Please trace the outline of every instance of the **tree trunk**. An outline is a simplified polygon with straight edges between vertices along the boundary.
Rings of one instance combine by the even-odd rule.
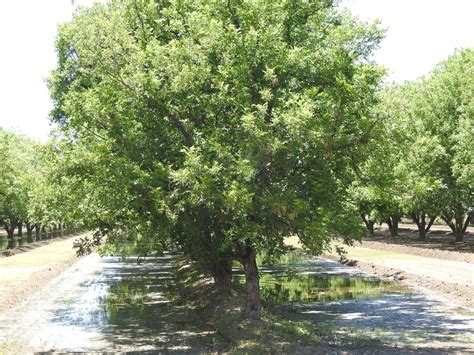
[[[10,226],[8,226],[6,222],[4,225],[4,227],[7,233],[8,239],[8,243],[7,247],[8,249],[12,249],[16,247],[18,242],[17,241],[14,237],[14,233],[17,226],[16,222],[15,222],[12,220],[10,220]]]
[[[423,241],[427,240],[426,239],[426,237],[427,233],[425,228],[423,227],[424,228],[419,228],[418,233],[419,231],[419,239]]]
[[[373,235],[374,233],[374,226],[375,222],[366,217],[365,215],[361,214],[361,217],[365,224],[367,229],[368,230],[370,235]]]
[[[261,320],[261,300],[259,284],[259,278],[258,269],[256,261],[256,255],[257,253],[255,247],[249,247],[245,256],[241,260],[242,264],[243,264],[246,281],[247,298],[248,302],[248,314],[250,319],[255,320]]]
[[[7,233],[8,239],[13,239],[14,237],[15,225],[13,225],[10,227],[5,226],[5,229]]]
[[[18,225],[18,237],[20,240],[23,236],[23,222],[19,222]]]
[[[46,231],[46,227],[43,225],[41,228],[42,234],[44,237],[44,239],[48,239],[48,232]]]
[[[461,214],[455,214],[454,219],[454,224],[451,219],[445,215],[440,216],[451,229],[453,233],[455,241],[456,242],[463,242],[464,240],[464,235],[468,227],[472,217],[472,213],[468,213],[466,217],[466,220],[464,222],[464,216]]]
[[[40,224],[35,224],[35,239],[37,240],[41,240],[41,228]]]
[[[8,241],[7,249],[12,249],[17,247],[18,245],[18,239],[14,238],[9,238]]]
[[[391,237],[397,237],[398,235],[398,234],[399,215],[395,214],[389,217],[388,216],[387,222],[389,229]]]
[[[212,267],[212,274],[214,279],[215,285],[222,287],[230,287],[232,279],[232,266],[231,261],[224,259],[220,259],[214,263]]]
[[[33,237],[33,233],[34,225],[27,222],[26,224],[27,234],[27,241],[30,243],[34,241]]]
[[[454,234],[455,242],[463,242],[464,240],[464,232],[462,230],[456,229],[458,230],[455,230],[453,234]]]
[[[428,233],[436,218],[437,217],[429,217],[426,213],[422,213],[418,214],[413,213],[412,216],[413,220],[416,224],[418,228],[419,235],[419,239],[423,241],[427,240],[427,233]],[[430,218],[428,222],[428,224],[426,224],[426,217]]]

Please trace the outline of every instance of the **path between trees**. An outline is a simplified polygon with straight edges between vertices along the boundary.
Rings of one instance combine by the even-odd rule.
[[[473,286],[474,282],[474,264],[470,264],[465,262],[459,262],[448,260],[443,260],[404,253],[395,252],[363,247],[348,247],[348,258],[357,260],[389,268],[397,269],[417,275],[430,277],[444,282],[453,283],[465,286]]]
[[[66,271],[52,280],[28,301],[22,305],[0,315],[0,353],[63,352],[122,352],[207,353],[215,351],[216,332],[201,321],[193,308],[176,300],[170,295],[169,288],[173,288],[175,268],[172,256],[143,258],[138,262],[135,257],[121,263],[118,257],[100,257],[95,253],[81,259]],[[421,294],[395,294],[373,299],[356,299],[348,301],[283,304],[276,309],[289,320],[311,322],[323,329],[334,329],[326,342],[326,334],[320,348],[318,344],[308,349],[308,353],[331,353],[380,354],[405,353],[441,354],[447,351],[466,353],[472,341],[472,314],[462,314],[445,303]],[[363,276],[363,272],[323,259],[316,259],[304,265],[307,272],[338,273]]]
[[[46,283],[51,279],[59,275],[76,261],[77,259],[73,246],[74,241],[84,235],[80,235],[57,241],[54,241],[26,252],[6,257],[0,257],[0,300],[0,313],[19,304],[41,288]]]
[[[22,353],[32,351],[81,351],[118,350],[184,352],[212,351],[215,332],[200,321],[193,309],[169,299],[167,289],[173,285],[173,270],[170,257],[143,259],[140,264],[133,258],[125,263],[119,263],[116,257],[99,258],[96,253],[83,258],[57,277],[50,275],[54,271],[60,273],[76,260],[72,246],[73,238],[53,243],[19,255],[0,259],[0,274],[1,296],[4,301],[13,301],[9,311],[0,314],[0,349],[5,349],[6,353]],[[472,327],[472,315],[440,301],[421,295],[389,296],[379,300],[353,300],[342,302],[316,303],[311,306],[299,305],[286,315],[289,319],[314,321],[320,323],[324,314],[329,315],[327,321],[338,329],[353,329],[348,333],[361,329],[362,334],[372,328],[375,333],[370,336],[377,340],[381,335],[374,334],[384,330],[383,339],[391,343],[408,342],[417,348],[421,346],[427,349],[457,349],[465,351],[466,341],[463,337]],[[392,259],[405,265],[410,256],[405,253],[379,250],[363,247],[349,249],[349,255],[370,258],[370,261],[382,263]],[[18,297],[22,285],[34,284],[38,292],[26,302],[22,302],[27,293]],[[358,271],[339,265],[344,273]],[[315,262],[315,270],[319,270],[318,262],[328,266],[325,260]],[[421,339],[412,344],[412,335]],[[428,261],[423,258],[416,257],[415,262]],[[449,283],[450,287],[462,284]]]

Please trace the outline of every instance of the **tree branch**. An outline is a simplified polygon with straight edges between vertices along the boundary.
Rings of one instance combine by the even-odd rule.
[[[462,232],[465,233],[468,227],[472,217],[472,213],[468,213],[466,220],[463,227]]]

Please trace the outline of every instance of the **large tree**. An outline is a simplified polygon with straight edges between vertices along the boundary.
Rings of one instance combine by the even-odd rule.
[[[440,214],[441,206],[439,202],[441,183],[440,177],[433,172],[433,165],[439,164],[442,159],[444,150],[440,148],[436,139],[423,128],[424,118],[416,113],[422,105],[423,95],[419,95],[421,82],[408,82],[402,85],[392,85],[384,94],[378,109],[384,118],[385,136],[381,151],[387,151],[392,152],[389,159],[379,159],[379,170],[384,171],[384,175],[389,177],[392,198],[397,197],[400,209],[415,222],[418,228],[419,238],[424,240],[436,218]]]
[[[440,147],[444,152],[443,159],[433,167],[433,172],[442,180],[442,218],[451,228],[457,241],[463,241],[464,235],[473,215],[474,199],[473,181],[474,161],[474,139],[473,131],[474,109],[474,48],[458,50],[445,61],[439,64],[424,83],[422,90],[426,102],[419,113],[424,119],[424,129],[436,138]]]
[[[383,71],[368,59],[383,35],[377,26],[361,23],[335,7],[332,0],[287,1],[232,0],[159,1],[113,1],[78,10],[72,21],[61,26],[57,42],[58,64],[49,82],[55,106],[51,119],[60,123],[71,144],[84,159],[75,170],[89,186],[91,209],[89,224],[107,234],[108,245],[135,244],[139,250],[161,250],[171,244],[210,270],[216,282],[225,285],[231,281],[231,260],[239,260],[245,270],[250,317],[259,317],[260,301],[256,255],[259,249],[275,254],[284,250],[284,237],[297,234],[305,246],[315,252],[322,252],[334,235],[355,236],[360,228],[356,212],[348,202],[346,191],[353,178],[353,169],[365,152],[364,147],[374,121],[369,114]]]
[[[403,159],[412,193],[406,200],[416,222],[425,225],[425,216],[430,218],[429,226],[438,214],[451,227],[456,241],[462,241],[468,225],[472,217],[474,200],[472,181],[474,161],[473,157],[474,147],[472,125],[474,114],[474,83],[472,79],[474,72],[474,49],[463,49],[456,52],[437,66],[430,75],[416,82],[405,84],[398,94],[407,102],[401,116],[402,127],[407,130],[411,139],[407,147]]]

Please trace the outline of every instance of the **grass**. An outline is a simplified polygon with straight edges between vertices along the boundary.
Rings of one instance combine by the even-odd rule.
[[[389,251],[368,248],[356,246],[348,246],[341,243],[335,243],[334,246],[338,246],[344,248],[347,252],[346,258],[352,258],[357,257],[364,258],[383,258],[389,256],[392,258],[397,258],[402,260],[412,258],[413,255]],[[297,236],[293,236],[285,239],[285,245],[298,249],[303,249],[303,247]],[[328,254],[335,257],[339,256],[335,250]]]
[[[13,283],[20,283],[26,281],[33,274],[40,271],[47,271],[50,265],[56,263],[66,262],[75,257],[75,252],[72,247],[74,238],[70,238],[68,239],[54,242],[32,250],[26,253],[22,253],[8,257],[0,258],[0,285],[0,294],[3,287],[11,288]]]
[[[203,274],[193,265],[181,260],[178,264],[178,270],[176,281],[179,287],[169,287],[169,298],[176,300],[178,291],[185,304],[197,310],[203,320],[214,328],[219,337],[214,340],[220,351],[235,353],[294,353],[304,349],[315,349],[320,344],[320,329],[310,322],[287,320],[266,308],[262,312],[262,321],[249,321],[245,315],[245,296],[240,290],[233,288],[224,289],[215,287],[209,277]]]

